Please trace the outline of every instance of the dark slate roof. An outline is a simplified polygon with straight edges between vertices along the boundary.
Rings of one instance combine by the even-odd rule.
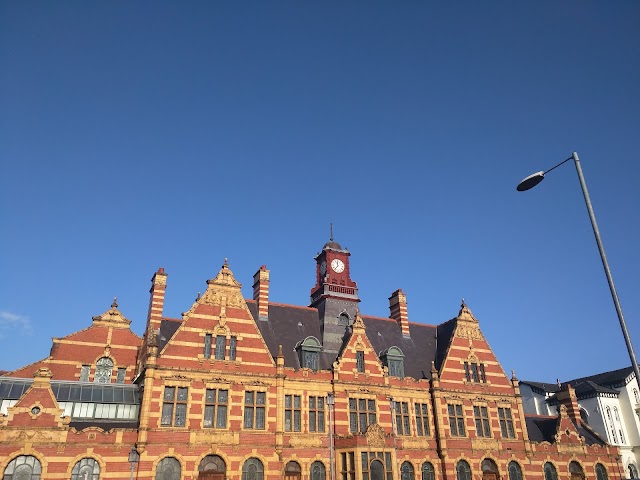
[[[541,442],[546,441],[550,443],[555,443],[555,436],[559,419],[557,416],[530,415],[525,415],[525,419],[528,433],[530,440],[534,442]],[[585,438],[587,445],[606,445],[603,440],[589,429],[582,426],[576,428],[579,435]]]
[[[451,339],[457,323],[455,318],[437,326],[437,350],[434,357],[436,369],[440,370],[446,356],[447,350],[451,342]]]
[[[555,393],[561,390],[561,389],[557,384],[537,382],[530,381],[524,380],[520,380],[519,383],[529,385],[532,389],[542,391],[539,393]]]
[[[608,388],[597,384],[590,380],[576,385],[575,390],[576,394],[579,398],[583,395],[596,394],[601,393],[608,394],[619,395],[619,391],[614,389]]]
[[[322,342],[318,310],[314,308],[269,303],[268,320],[255,320],[274,360],[278,353],[278,346],[282,344],[286,367],[300,368],[300,366],[295,347],[309,336],[315,337],[318,341]],[[247,304],[254,319],[258,318],[256,301],[247,300]],[[322,365],[321,368],[327,368]]]
[[[182,322],[180,319],[164,318],[161,320],[160,331],[157,336],[158,350],[161,351],[175,333],[179,327]]]
[[[410,323],[410,338],[404,337],[398,324],[393,319],[363,316],[366,334],[377,354],[393,346],[400,348],[405,356],[404,368],[406,375],[417,379],[430,378],[430,369],[436,353],[436,326]],[[277,357],[278,345],[282,345],[286,367],[301,368],[295,347],[311,335],[322,342],[322,337],[318,310],[314,308],[270,303],[268,311],[268,320],[255,320],[272,356]],[[320,353],[320,369],[330,369],[336,358],[336,354]],[[256,301],[247,300],[247,304],[254,319],[258,318]],[[345,329],[344,343],[348,340],[348,330]]]
[[[387,318],[380,318],[363,316],[366,334],[372,345],[378,355],[387,349],[394,346],[399,348],[404,353],[404,372],[406,376],[418,379],[430,379],[431,362],[436,358],[436,326],[412,323],[409,324],[410,337],[404,337],[400,327],[395,320]]]
[[[616,370],[585,377],[574,379],[563,383],[570,383],[574,388],[578,385],[587,381],[590,381],[596,384],[607,387],[620,387],[626,385],[630,379],[629,377],[633,375],[633,368],[631,366]]]

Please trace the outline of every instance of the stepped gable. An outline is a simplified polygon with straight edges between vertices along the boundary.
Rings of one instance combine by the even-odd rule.
[[[404,373],[406,377],[411,377],[415,379],[428,379],[432,376],[430,372],[431,364],[436,355],[436,327],[432,325],[409,323],[410,337],[404,336],[401,329],[396,321],[392,319],[362,316],[368,339],[378,355],[389,348],[394,346],[399,348],[404,355]]]

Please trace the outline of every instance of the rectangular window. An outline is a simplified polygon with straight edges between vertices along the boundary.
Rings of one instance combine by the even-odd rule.
[[[465,377],[466,381],[471,381],[471,376],[470,372],[469,363],[468,362],[464,362]]]
[[[230,339],[229,352],[229,360],[236,360],[236,355],[237,337],[233,335]]]
[[[515,434],[511,412],[511,408],[505,407],[506,408],[500,407],[498,409],[499,417],[499,421],[503,438],[515,438]]]
[[[87,382],[89,381],[90,365],[83,365],[81,366],[80,377],[80,381],[83,382]]]
[[[265,419],[266,397],[266,392],[246,391],[245,396],[244,424],[244,428],[249,429],[265,429]]]
[[[376,404],[375,400],[369,399],[362,399],[350,398],[349,400],[350,430],[352,433],[361,432],[365,432],[368,426],[376,423]]]
[[[458,404],[448,404],[448,411],[450,428],[452,436],[465,436],[465,426],[462,405]]]
[[[365,372],[364,359],[364,352],[362,351],[357,351],[356,354],[356,358],[357,372],[363,373]]]
[[[486,406],[474,406],[473,409],[477,435],[479,437],[491,437],[490,424],[488,415],[488,411]]]
[[[309,432],[325,432],[325,398],[323,397],[309,396]]]
[[[227,419],[228,397],[228,390],[208,389],[207,388],[205,398],[205,405],[203,426],[206,428],[226,428]]]
[[[161,420],[161,426],[185,426],[186,424],[187,401],[188,395],[188,388],[184,387],[165,387]]]
[[[219,335],[216,337],[215,354],[215,359],[218,360],[224,360],[225,356],[226,338],[225,336]]]
[[[301,432],[301,396],[297,395],[285,395],[285,431]]]
[[[319,352],[314,351],[310,351],[302,350],[303,358],[303,368],[308,368],[315,372],[318,368]]]
[[[120,383],[120,384],[124,383],[126,374],[126,368],[118,368],[117,372],[116,383]]]
[[[407,402],[395,402],[395,423],[396,431],[397,435],[411,435],[408,404]]]
[[[389,375],[395,377],[404,378],[403,360],[392,359],[388,361]]]
[[[341,480],[355,480],[355,456],[354,452],[342,452],[341,455]]]
[[[464,362],[464,368],[466,381],[470,382],[472,381],[477,383],[481,382],[486,383],[485,367],[484,364],[472,363]]]
[[[212,336],[212,334],[205,334],[204,351],[204,358],[206,359],[210,359],[211,357]]]
[[[426,404],[416,403],[415,406],[416,421],[417,435],[420,436],[429,436],[430,432],[428,412],[428,405]]]

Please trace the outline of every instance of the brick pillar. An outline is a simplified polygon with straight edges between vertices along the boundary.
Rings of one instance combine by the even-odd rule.
[[[253,299],[257,302],[258,312],[259,319],[268,319],[269,289],[269,270],[267,270],[265,265],[262,265],[254,276],[253,293]]]
[[[161,321],[163,314],[164,299],[165,295],[167,274],[164,272],[164,268],[159,268],[158,270],[153,276],[151,280],[152,284],[150,291],[150,300],[147,323],[147,335],[150,328],[156,333],[160,327]]]
[[[575,425],[581,426],[582,421],[579,407],[575,391],[570,384],[562,384],[562,390],[556,394],[558,400],[561,405],[565,405],[567,412],[568,417],[572,420]]]
[[[410,337],[410,333],[408,319],[407,305],[406,296],[401,289],[397,289],[389,298],[390,314],[390,318],[394,319],[397,322],[401,329],[403,336]]]

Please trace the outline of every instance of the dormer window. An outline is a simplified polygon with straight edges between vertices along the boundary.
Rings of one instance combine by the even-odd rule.
[[[338,317],[338,325],[345,326],[350,326],[352,323],[350,316],[345,312],[342,312]]]
[[[404,378],[404,355],[399,348],[394,346],[384,351],[380,356],[381,360],[384,365],[388,367],[389,376]]]
[[[319,368],[319,354],[322,347],[319,341],[313,336],[308,337],[296,347],[298,354],[301,368],[308,368],[316,372]]]

